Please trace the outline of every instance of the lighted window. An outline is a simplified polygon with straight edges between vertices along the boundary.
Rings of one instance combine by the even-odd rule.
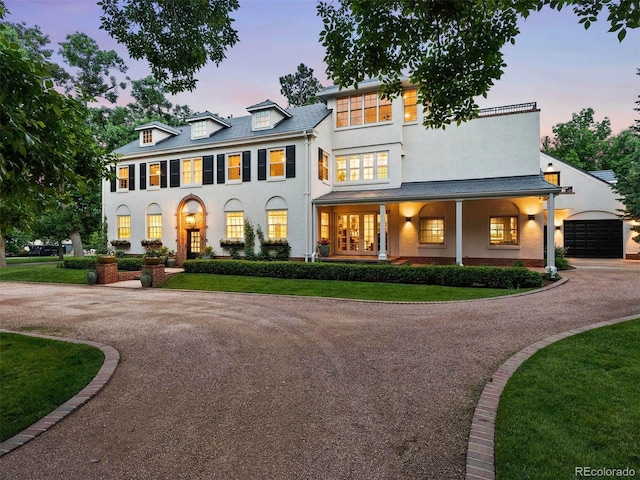
[[[162,239],[162,214],[147,214],[147,238],[152,239]]]
[[[244,216],[243,212],[227,212],[226,215],[225,238],[229,239],[240,240],[244,238]]]
[[[503,216],[499,217],[490,217],[490,245],[516,245],[519,243],[518,234],[518,216]]]
[[[241,158],[240,154],[231,154],[233,155],[228,155],[227,160],[227,181],[241,181]]]
[[[338,128],[350,126],[356,126],[366,124],[372,124],[380,122],[392,121],[392,106],[390,100],[380,98],[377,92],[370,92],[363,94],[356,94],[338,98],[336,108],[336,125]]]
[[[202,185],[202,158],[194,158],[192,159],[184,159],[182,162],[182,169],[183,185]]]
[[[254,128],[258,129],[262,128],[266,128],[270,127],[271,123],[270,116],[270,112],[267,110],[263,111],[259,111],[254,114]]]
[[[544,179],[548,182],[553,184],[557,186],[560,186],[560,172],[545,172],[544,175]]]
[[[118,169],[118,190],[128,190],[129,186],[129,166],[120,166]]]
[[[196,121],[198,122],[193,122],[191,125],[192,133],[192,137],[202,137],[206,136],[207,132],[206,131],[206,121]]]
[[[425,244],[444,244],[444,218],[438,217],[420,218],[420,243]]]
[[[403,94],[404,106],[404,121],[407,122],[417,121],[417,89],[413,88],[409,89],[406,89]]]
[[[148,183],[149,187],[160,187],[160,179],[161,169],[159,163],[150,163],[148,166]]]
[[[128,215],[118,215],[117,218],[117,229],[118,239],[123,239],[130,240],[131,236],[131,217]]]
[[[285,175],[285,153],[284,149],[277,149],[275,150],[270,150],[269,155],[269,178],[283,178]]]
[[[153,143],[153,138],[152,129],[144,129],[142,133],[143,140],[143,144],[148,144]]]
[[[320,180],[328,180],[329,172],[329,154],[323,151],[322,150],[319,157],[318,167],[319,171],[318,174]]]
[[[320,229],[320,237],[323,238],[328,239],[330,238],[330,234],[329,213],[327,212],[321,212],[320,218],[321,222]]]
[[[271,240],[286,239],[288,235],[287,230],[287,210],[274,210],[267,212],[268,235],[268,239]]]
[[[362,154],[353,154],[346,156],[336,156],[336,182],[340,183],[345,182],[355,182],[384,180],[388,179],[388,152],[371,152]]]

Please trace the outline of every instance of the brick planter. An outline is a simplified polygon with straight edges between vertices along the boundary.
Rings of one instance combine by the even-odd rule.
[[[96,266],[97,280],[97,284],[108,284],[117,282],[119,280],[118,275],[118,267],[117,263],[101,264],[97,263]]]
[[[151,274],[152,282],[151,286],[154,287],[160,286],[164,283],[165,277],[165,267],[162,263],[158,265],[143,265],[142,272]]]

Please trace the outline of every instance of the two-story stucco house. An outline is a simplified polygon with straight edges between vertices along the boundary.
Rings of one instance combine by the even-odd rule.
[[[247,116],[224,119],[208,112],[195,115],[184,128],[152,123],[138,127],[140,139],[118,149],[117,181],[105,182],[103,195],[110,239],[131,239],[130,253],[142,253],[141,239],[161,238],[164,245],[177,251],[178,261],[196,256],[206,244],[214,247],[217,255],[229,255],[219,240],[242,240],[245,217],[260,226],[269,240],[287,239],[294,259],[315,260],[319,238],[329,239],[332,257],[390,260],[401,256],[415,262],[512,265],[517,259],[531,266],[553,266],[553,257],[544,260],[545,207],[552,210],[560,187],[544,180],[540,170],[539,113],[534,103],[484,110],[479,118],[444,130],[426,130],[421,123],[422,106],[416,102],[416,90],[407,83],[403,96],[390,101],[378,97],[379,81],[366,81],[353,90],[330,87],[319,93],[323,103],[286,110],[270,100],[247,107]]]

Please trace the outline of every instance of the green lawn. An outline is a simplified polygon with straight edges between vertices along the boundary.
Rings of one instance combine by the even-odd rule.
[[[87,385],[98,372],[104,360],[104,354],[98,349],[87,345],[56,341],[8,333],[0,333],[0,383],[1,387],[0,404],[0,442],[7,439],[29,426],[62,404]]]
[[[6,259],[8,265],[13,265],[31,263],[58,262],[60,261],[58,256],[50,256],[42,257],[39,256],[35,257],[9,257]]]
[[[640,476],[640,318],[632,321],[583,333],[566,339],[542,349],[523,364],[508,382],[501,399],[496,422],[496,470],[498,480],[553,479],[567,479],[580,478],[585,471],[577,472],[575,468],[631,468]],[[627,478],[617,475],[612,478]]]
[[[60,268],[56,265],[46,264],[47,265],[20,266],[0,268],[0,281],[18,281],[41,282],[58,283],[87,284],[87,270],[79,270]]]
[[[475,299],[502,296],[522,292],[527,290],[517,290],[447,287],[442,286],[362,282],[289,279],[207,274],[184,273],[171,276],[162,288],[216,291],[296,295],[371,300],[404,301],[412,302],[419,301],[447,301]]]

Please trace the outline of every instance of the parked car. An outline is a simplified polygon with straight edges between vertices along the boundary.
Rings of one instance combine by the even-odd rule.
[[[58,247],[50,245],[37,245],[31,247],[29,251],[29,256],[58,256]]]

